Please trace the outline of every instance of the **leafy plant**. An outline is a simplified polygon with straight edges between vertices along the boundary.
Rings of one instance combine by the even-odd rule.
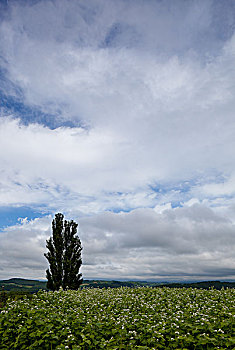
[[[197,349],[234,349],[235,345],[234,331],[234,301],[235,289],[208,290],[157,288],[150,288],[142,287],[133,289],[125,287],[114,289],[97,289],[89,288],[76,291],[74,290],[49,292],[41,291],[31,299],[27,299],[9,302],[0,314],[0,348],[4,350],[11,349],[70,350],[87,349],[182,349],[186,350]]]

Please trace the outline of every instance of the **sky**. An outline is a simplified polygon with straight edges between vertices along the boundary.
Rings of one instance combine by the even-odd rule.
[[[78,222],[80,238],[82,242],[83,279],[150,280],[162,281],[185,280],[235,280],[235,29],[235,2],[230,0],[31,0],[0,0],[0,280],[15,277],[45,279],[46,262],[46,240],[51,234],[51,223],[55,213],[62,212],[66,219]]]

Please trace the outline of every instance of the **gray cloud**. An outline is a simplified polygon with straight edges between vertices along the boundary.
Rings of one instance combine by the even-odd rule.
[[[53,1],[23,2],[11,1],[8,19],[19,34],[26,33],[31,38],[46,42],[51,41],[70,42],[78,46],[85,46],[100,47],[102,43],[113,46],[143,47],[148,50],[153,50],[171,52],[194,48],[201,50],[207,48],[207,52],[220,44],[231,35],[234,23],[232,12],[234,5],[233,1],[227,1],[227,6],[221,6],[220,1],[190,1],[186,2],[162,1],[124,1],[86,1],[65,1]]]
[[[21,277],[22,276],[28,276],[28,278],[37,278],[41,279],[45,277],[44,267],[46,266],[43,254],[45,251],[45,244],[46,240],[50,234],[50,218],[46,217],[45,218],[37,219],[30,221],[24,220],[20,223],[7,229],[0,233],[0,261],[2,268],[1,278],[8,278],[11,276]]]
[[[179,208],[166,210],[161,214],[156,213],[153,209],[137,209],[127,213],[121,213],[117,214],[111,213],[106,213],[93,217],[81,218],[81,227],[85,226],[85,232],[89,232],[88,237],[91,242],[93,237],[99,237],[100,241],[110,242],[111,247],[116,246],[114,247],[122,249],[149,248],[154,247],[167,250],[173,253],[197,253],[205,250],[216,249],[216,247],[229,246],[234,239],[234,225],[230,220],[215,214],[211,209],[196,204],[188,208]],[[109,251],[110,247],[109,245],[106,250]]]
[[[157,214],[153,209],[140,209],[127,213],[107,213],[91,218],[84,218],[80,220],[81,228],[81,237],[83,237],[85,259],[89,265],[84,268],[90,276],[101,275],[112,278],[112,274],[118,278],[127,278],[133,276],[137,278],[171,278],[179,276],[187,278],[208,278],[208,276],[234,278],[234,262],[235,226],[230,220],[215,214],[212,210],[196,204],[189,208],[181,208],[166,210],[161,214]],[[111,268],[108,263],[115,269],[115,273]],[[102,272],[98,269],[102,266]]]
[[[139,209],[126,213],[105,213],[94,216],[78,219],[79,225],[79,234],[83,247],[83,270],[84,278],[106,278],[169,279],[178,277],[191,279],[198,278],[235,278],[234,256],[235,240],[235,226],[227,217],[218,215],[212,210],[200,205],[193,205],[188,208],[165,209],[160,215],[152,209]],[[44,278],[47,263],[42,254],[46,251],[45,242],[50,234],[51,216],[30,221],[25,220],[20,224],[5,229],[0,236],[0,261],[3,268],[2,277],[12,275],[21,276],[30,272],[30,276],[36,278]]]

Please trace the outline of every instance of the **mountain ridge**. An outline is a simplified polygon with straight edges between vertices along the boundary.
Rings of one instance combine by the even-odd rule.
[[[159,282],[137,281],[129,281],[107,280],[83,280],[82,288],[88,287],[99,288],[108,288],[129,287],[133,288],[143,286],[150,287],[154,287],[183,288],[201,288],[206,289],[213,288],[217,289],[228,288],[235,288],[235,282],[219,281],[206,281],[184,282]],[[19,278],[9,278],[11,279],[0,280],[0,290],[11,291],[19,291],[33,293],[37,292],[41,289],[43,290],[47,290],[46,281],[33,280],[29,279]]]

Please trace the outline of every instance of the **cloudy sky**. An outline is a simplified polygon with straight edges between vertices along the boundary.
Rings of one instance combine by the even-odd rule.
[[[83,246],[83,278],[159,280],[205,280],[210,279],[235,280],[235,51],[235,2],[231,0],[50,0],[0,0],[0,279],[18,277],[44,279],[48,261],[44,258],[45,240],[51,235],[51,222],[55,213],[62,212],[67,219],[73,219],[79,223],[79,233]]]

